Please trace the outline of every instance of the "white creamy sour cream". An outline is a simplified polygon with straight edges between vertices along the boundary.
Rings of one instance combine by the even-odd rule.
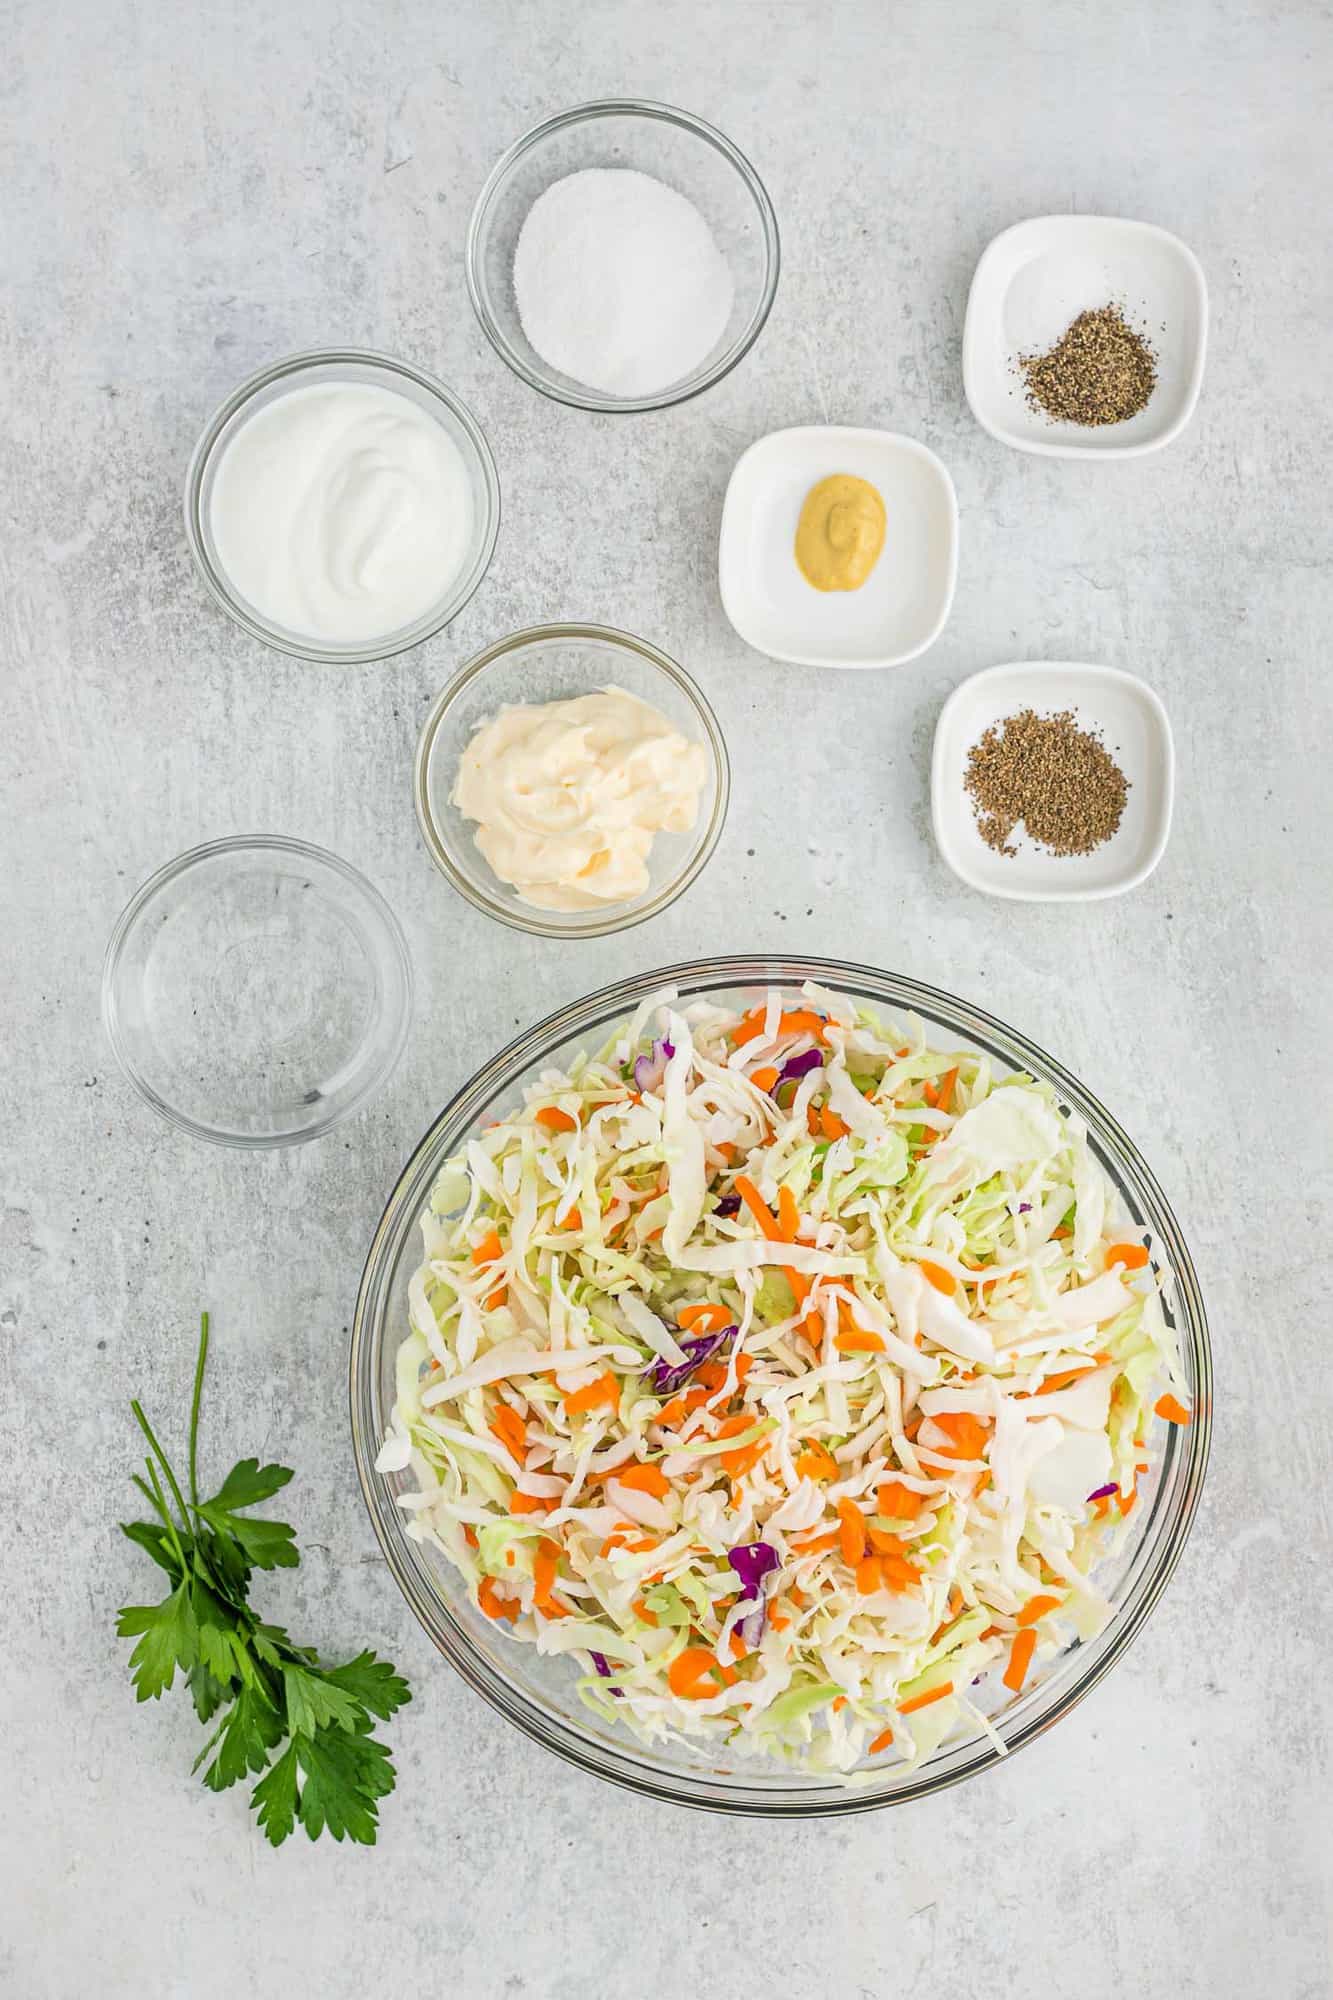
[[[445,593],[464,561],[471,537],[473,506],[467,467],[450,434],[411,398],[374,384],[346,380],[296,388],[278,397],[245,420],[223,450],[212,485],[208,518],[217,559],[236,591],[268,622],[331,645],[377,641],[415,622]]]
[[[455,806],[477,825],[474,842],[497,876],[514,887],[522,901],[540,909],[570,912],[631,900],[649,886],[648,856],[656,831],[687,831],[694,823],[709,764],[704,746],[689,741],[662,714],[613,685],[584,696],[548,704],[509,706],[479,728],[462,755],[452,797]]]

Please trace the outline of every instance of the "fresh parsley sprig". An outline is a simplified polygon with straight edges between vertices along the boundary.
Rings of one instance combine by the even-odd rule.
[[[167,1573],[173,1588],[159,1604],[120,1609],[116,1632],[137,1639],[129,1664],[139,1701],[160,1698],[182,1671],[201,1724],[221,1719],[192,1767],[215,1792],[262,1773],[250,1796],[261,1828],[275,1847],[288,1837],[299,1819],[312,1840],[327,1829],[335,1839],[375,1843],[379,1800],[393,1789],[396,1775],[387,1750],[370,1732],[412,1697],[392,1664],[367,1651],[335,1669],[322,1666],[314,1649],[296,1646],[282,1628],[263,1621],[248,1603],[253,1571],[297,1567],[299,1558],[291,1525],[248,1515],[248,1511],[277,1494],[294,1477],[289,1467],[238,1461],[211,1499],[199,1500],[198,1429],[209,1338],[209,1315],[203,1314],[191,1405],[188,1450],[188,1499],[137,1398],[130,1406],[149,1446],[145,1478],[131,1476],[156,1518],[120,1526]]]

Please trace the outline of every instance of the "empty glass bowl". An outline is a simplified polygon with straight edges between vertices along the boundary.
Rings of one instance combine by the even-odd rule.
[[[423,725],[416,754],[414,788],[418,822],[431,855],[455,888],[478,908],[502,922],[539,935],[564,938],[606,936],[662,912],[698,876],[714,850],[724,825],[729,797],[729,764],[720,729],[704,696],[682,668],[652,645],[627,633],[592,625],[561,624],[529,628],[501,640],[468,663],[437,699]],[[514,888],[497,877],[475,844],[475,824],[464,818],[450,798],[462,753],[478,727],[506,706],[552,702],[584,695],[612,684],[654,708],[691,741],[705,746],[709,769],[692,829],[655,835],[649,857],[648,889],[630,901],[570,912],[539,909],[523,902]]]
[[[102,985],[103,1020],[115,1054],[138,1093],[166,1119],[200,1138],[240,1148],[267,1148],[313,1139],[356,1112],[384,1085],[401,1055],[411,1018],[411,966],[403,933],[384,899],[357,871],[330,853],[294,839],[261,836],[218,840],[179,856],[150,878],[122,913],[107,948]]]
[[[572,1662],[513,1642],[474,1608],[453,1566],[407,1536],[397,1494],[413,1488],[410,1473],[379,1474],[374,1465],[395,1395],[395,1358],[408,1326],[408,1285],[423,1256],[418,1222],[445,1159],[521,1100],[522,1090],[551,1065],[564,1066],[578,1048],[598,1048],[645,997],[673,985],[684,1003],[698,997],[744,1009],[770,984],[793,989],[810,978],[894,1016],[913,1011],[943,1047],[968,1046],[988,1056],[997,1075],[1021,1071],[1052,1084],[1062,1104],[1085,1120],[1094,1153],[1119,1192],[1136,1232],[1145,1231],[1176,1277],[1165,1301],[1193,1398],[1193,1421],[1184,1429],[1156,1420],[1148,1436],[1151,1472],[1140,1481],[1132,1535],[1119,1556],[1097,1570],[1114,1615],[1097,1638],[1070,1646],[995,1715],[993,1726],[1009,1752],[1029,1742],[1064,1716],[1119,1660],[1164,1591],[1185,1543],[1201,1494],[1211,1427],[1211,1359],[1205,1311],[1189,1252],[1164,1194],[1132,1143],[1091,1093],[1033,1043],[974,1006],[912,980],[851,964],[812,958],[735,957],[705,960],[629,977],[548,1017],[483,1066],[426,1132],[399,1180],[370,1247],[356,1310],[350,1361],[352,1432],[361,1487],[389,1567],[427,1633],[469,1684],[533,1739],[587,1771],[658,1799],[725,1812],[793,1818],[863,1811],[928,1795],[994,1765],[1000,1753],[984,1734],[949,1741],[915,1770],[869,1764],[854,1788],[768,1762],[729,1761],[717,1744],[648,1746],[582,1706]]]
[[[469,292],[483,329],[498,353],[522,380],[556,401],[587,410],[613,413],[666,409],[715,385],[744,357],[763,328],[776,292],[781,259],[777,222],[769,197],[750,163],[724,135],[701,119],[664,104],[628,99],[609,99],[581,105],[549,118],[519,139],[498,161],[478,197],[469,228],[465,265]],[[733,302],[728,325],[700,368],[662,391],[642,397],[618,397],[590,388],[553,368],[535,351],[524,333],[514,296],[513,264],[518,235],[535,200],[553,183],[585,168],[627,168],[650,175],[689,199],[706,220],[733,279]]]

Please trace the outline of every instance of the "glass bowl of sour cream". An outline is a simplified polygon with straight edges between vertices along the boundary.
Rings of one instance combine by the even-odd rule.
[[[420,734],[413,787],[420,830],[433,859],[460,894],[487,914],[517,929],[549,937],[601,937],[633,926],[661,912],[695,880],[714,851],[725,820],[731,783],[726,748],[713,711],[689,675],[658,648],[630,634],[594,625],[552,624],[517,632],[491,646],[463,667],[434,703]]]
[[[376,661],[404,651],[446,627],[476,590],[491,560],[499,530],[500,489],[492,453],[472,413],[449,389],[419,369],[373,352],[350,349],[302,353],[275,363],[244,382],[215,413],[193,453],[185,489],[185,524],[191,551],[211,596],[243,629],[284,654],[331,663]]]

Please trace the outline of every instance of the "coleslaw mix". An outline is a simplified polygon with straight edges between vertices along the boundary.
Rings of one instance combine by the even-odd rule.
[[[438,1547],[462,1575],[479,1610],[546,1654],[570,1654],[585,1702],[646,1740],[724,1741],[730,1753],[783,1758],[810,1772],[851,1775],[884,1756],[919,1762],[954,1733],[983,1731],[1002,1749],[991,1716],[1046,1661],[1110,1617],[1094,1572],[1129,1533],[1153,1415],[1188,1423],[1187,1393],[1148,1249],[1124,1219],[1081,1125],[1042,1083],[993,1074],[984,1056],[930,1049],[920,1022],[898,1031],[834,992],[808,984],[796,999],[771,990],[749,1013],[655,994],[598,1054],[541,1074],[520,1108],[482,1132],[443,1168],[422,1221],[426,1254],[409,1287],[411,1329],[397,1356],[396,1401],[377,1467],[416,1478],[398,1497],[411,1537]]]

